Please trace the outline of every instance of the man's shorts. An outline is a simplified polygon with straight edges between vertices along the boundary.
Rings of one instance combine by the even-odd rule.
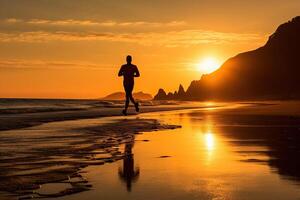
[[[131,94],[133,90],[134,84],[134,82],[123,82],[123,84],[126,94]]]

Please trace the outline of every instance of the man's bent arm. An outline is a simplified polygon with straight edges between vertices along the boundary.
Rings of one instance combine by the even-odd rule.
[[[123,71],[122,67],[121,67],[118,74],[119,78],[121,76],[123,76]]]
[[[140,77],[140,74],[138,68],[136,66],[135,73],[134,77]]]

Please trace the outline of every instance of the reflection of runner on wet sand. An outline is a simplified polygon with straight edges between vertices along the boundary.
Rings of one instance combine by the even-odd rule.
[[[123,167],[120,167],[119,170],[119,175],[120,179],[126,183],[127,191],[130,192],[132,187],[132,183],[136,181],[137,181],[138,177],[139,177],[140,171],[138,167],[135,168],[134,165],[134,153],[133,155],[132,150],[134,143],[134,137],[131,142],[126,143],[124,153],[123,163]]]

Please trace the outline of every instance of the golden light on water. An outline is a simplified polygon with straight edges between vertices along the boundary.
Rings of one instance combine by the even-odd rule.
[[[217,70],[221,65],[221,63],[217,58],[211,57],[207,57],[205,58],[198,63],[196,67],[197,67],[197,70],[204,74],[208,74],[213,72]]]
[[[212,133],[208,132],[209,133],[205,133],[204,137],[205,141],[205,144],[207,151],[211,151],[214,150],[215,146],[215,142],[214,135]]]
[[[203,137],[204,146],[205,154],[204,154],[206,158],[205,160],[205,164],[208,165],[210,165],[214,159],[215,155],[215,144],[216,146],[215,138],[214,134],[212,132],[208,131],[209,132],[204,132]]]

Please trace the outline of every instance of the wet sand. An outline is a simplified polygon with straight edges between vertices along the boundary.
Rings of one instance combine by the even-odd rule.
[[[290,199],[300,194],[300,190],[293,186],[300,180],[299,170],[300,164],[295,158],[299,156],[300,107],[298,102],[260,102],[258,103],[232,103],[221,106],[211,106],[206,108],[175,111],[159,112],[127,117],[107,117],[99,119],[84,119],[49,123],[24,129],[5,131],[0,132],[1,143],[0,148],[1,161],[0,168],[0,181],[1,199],[61,197],[59,199],[180,199],[275,199],[285,199]]]
[[[135,134],[143,132],[155,131],[163,129],[172,129],[179,128],[179,126],[162,124],[154,119],[108,119],[99,123],[97,120],[74,121],[47,124],[27,129],[23,129],[11,131],[5,131],[1,132],[1,142],[0,147],[1,153],[0,176],[0,190],[10,192],[14,195],[24,198],[39,197],[57,197],[76,193],[88,190],[92,187],[78,171],[81,169],[90,165],[101,165],[122,159],[123,155],[119,148],[121,144],[131,142]],[[47,183],[58,184],[66,183],[70,186],[61,191],[53,193],[45,193],[43,194],[39,192],[40,186]]]
[[[93,185],[94,189],[74,196],[67,196],[60,199],[66,200],[75,199],[166,199],[208,200],[218,199],[233,200],[266,200],[271,199],[281,200],[300,199],[300,189],[299,172],[300,164],[297,158],[300,156],[299,144],[300,140],[299,136],[300,132],[299,103],[295,102],[276,103],[272,102],[237,105],[230,108],[222,108],[207,110],[190,110],[170,112],[144,114],[143,118],[156,118],[167,123],[183,125],[181,129],[168,130],[136,135],[134,144],[130,145],[130,156],[125,157],[121,160],[101,167],[90,166],[85,169],[87,178]]]

